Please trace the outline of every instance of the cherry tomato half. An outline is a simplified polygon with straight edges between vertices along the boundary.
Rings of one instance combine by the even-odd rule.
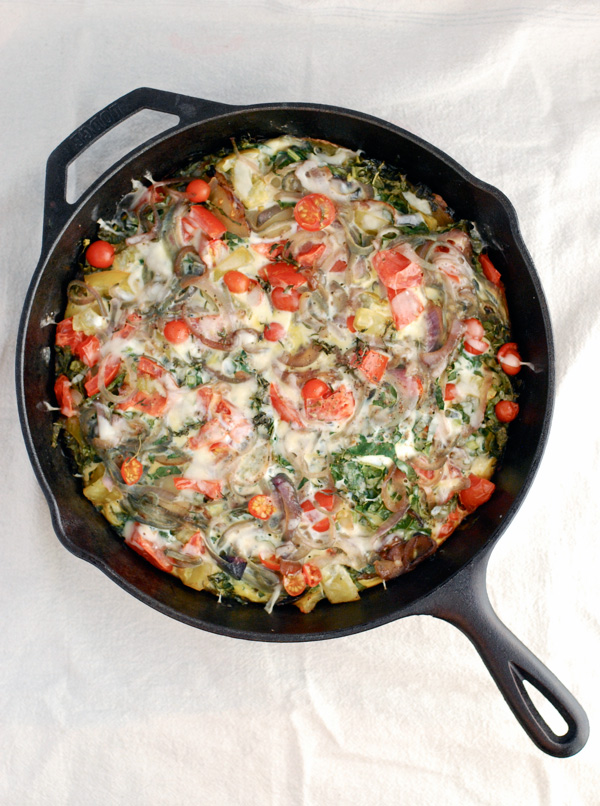
[[[521,358],[516,343],[506,343],[498,349],[497,358],[504,372],[509,375],[515,375],[519,373],[521,369]]]
[[[266,340],[273,342],[281,340],[285,336],[286,332],[285,328],[279,322],[273,322],[265,327],[263,335]]]
[[[271,291],[271,299],[274,307],[279,310],[294,312],[298,310],[300,301],[300,294],[295,288],[287,289],[276,287]]]
[[[115,249],[113,245],[103,240],[97,240],[89,245],[86,252],[86,260],[93,268],[104,269],[109,268],[113,263],[115,253]]]
[[[140,479],[143,472],[143,467],[140,461],[134,456],[122,463],[121,470],[121,474],[124,481],[127,485],[135,485]]]
[[[519,406],[517,403],[505,400],[500,400],[495,406],[495,412],[497,417],[500,422],[507,423],[511,422],[517,417],[519,410]]]
[[[283,584],[286,591],[291,597],[299,596],[306,588],[306,581],[302,571],[291,574],[283,574]]]
[[[322,194],[314,193],[305,196],[299,200],[294,209],[294,217],[300,227],[308,231],[316,231],[321,230],[330,225],[334,220],[336,216],[336,209],[332,201],[326,196]]]
[[[259,494],[251,498],[248,504],[248,511],[252,516],[262,520],[267,520],[275,513],[275,506],[273,500],[268,496]]]
[[[194,179],[188,183],[185,193],[189,201],[196,203],[203,203],[209,198],[210,192],[210,187],[208,183],[201,179]]]
[[[308,587],[314,587],[320,583],[322,579],[322,575],[320,569],[315,564],[311,563],[307,563],[302,566],[302,571],[305,580]]]
[[[236,270],[230,270],[225,273],[223,279],[228,289],[231,293],[244,293],[248,291],[251,285],[251,281],[248,276]]]
[[[330,391],[330,387],[323,381],[317,378],[313,378],[305,383],[302,389],[302,395],[304,400],[317,399],[321,399]]]
[[[180,344],[186,341],[190,335],[190,328],[184,320],[171,320],[165,325],[163,333],[168,342],[175,344]]]

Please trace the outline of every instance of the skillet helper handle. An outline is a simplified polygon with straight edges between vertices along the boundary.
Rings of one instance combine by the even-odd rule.
[[[533,742],[544,752],[557,757],[573,756],[583,748],[589,736],[589,723],[585,712],[577,700],[554,675],[503,623],[492,608],[486,588],[486,572],[489,555],[486,551],[486,556],[477,558],[459,574],[452,578],[432,595],[432,600],[425,612],[453,624],[467,636],[477,650],[513,713]],[[567,733],[559,736],[550,728],[533,703],[524,685],[524,680],[535,687],[555,708],[567,724]]]
[[[150,88],[143,87],[132,91],[113,102],[92,116],[54,149],[47,162],[45,196],[43,239],[43,248],[49,245],[67,221],[76,205],[66,202],[67,170],[71,162],[90,146],[110,130],[134,114],[147,109],[179,116],[179,122],[168,131],[175,131],[191,123],[198,122],[229,111],[235,108],[229,105]]]

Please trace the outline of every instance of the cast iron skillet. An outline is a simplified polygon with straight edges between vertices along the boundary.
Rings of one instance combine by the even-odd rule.
[[[538,276],[520,236],[515,211],[500,191],[478,180],[442,152],[404,130],[370,116],[345,109],[310,104],[273,104],[237,107],[141,87],[124,96],[88,120],[52,152],[47,165],[42,253],[26,298],[19,331],[16,372],[21,423],[32,464],[47,499],[57,535],[67,549],[95,565],[139,600],[189,625],[230,637],[279,642],[318,640],[353,634],[412,614],[428,614],[455,624],[474,644],[521,725],[540,749],[555,756],[571,756],[585,745],[589,731],[587,717],[577,701],[554,676],[499,620],[488,601],[485,580],[487,562],[494,545],[517,511],[532,482],[545,445],[551,417],[554,377],[552,337],[548,312]],[[467,528],[452,536],[433,557],[387,586],[364,591],[359,601],[331,607],[326,601],[306,616],[291,606],[278,608],[269,616],[261,607],[220,604],[215,597],[185,588],[178,580],[157,570],[128,548],[84,497],[62,451],[51,447],[52,419],[39,401],[53,400],[51,363],[54,328],[40,325],[45,318],[61,312],[77,246],[83,236],[94,236],[94,221],[114,214],[115,201],[131,189],[131,180],[150,170],[156,178],[163,178],[201,153],[211,153],[248,132],[258,139],[286,132],[330,140],[401,167],[413,181],[422,182],[444,197],[459,218],[476,220],[507,288],[515,341],[538,372],[523,371],[519,418],[512,424],[508,447],[492,499],[478,510]],[[120,121],[145,108],[178,115],[179,123],[121,159],[91,186],[75,204],[66,203],[66,169],[76,156]],[[537,688],[567,721],[566,734],[556,735],[537,711],[524,686],[525,680]]]

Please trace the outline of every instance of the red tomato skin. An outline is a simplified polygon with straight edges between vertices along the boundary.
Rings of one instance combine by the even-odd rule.
[[[382,354],[376,351],[369,349],[362,358],[358,368],[365,376],[370,381],[376,384],[380,383],[385,372],[389,357]]]
[[[271,404],[281,419],[287,422],[293,423],[301,427],[305,426],[304,425],[298,413],[280,394],[278,389],[275,384],[271,383],[270,386],[270,396]]]
[[[289,287],[298,288],[307,283],[305,276],[285,262],[271,263],[266,268],[266,272],[267,278],[270,284],[275,287],[280,287],[285,289]]]
[[[347,318],[346,323],[348,328],[351,333],[356,333],[356,329],[354,326],[355,315],[352,315]]]
[[[500,285],[501,281],[501,274],[495,267],[489,257],[482,253],[479,257],[480,263],[485,277],[491,282],[496,285]]]
[[[298,201],[294,209],[294,216],[297,223],[302,229],[313,232],[323,229],[331,224],[335,220],[336,214],[336,209],[334,204],[327,196],[317,193],[313,193],[305,196]]]
[[[354,396],[350,390],[344,386],[340,386],[336,391],[324,398],[310,398],[305,400],[305,407],[307,416],[325,422],[332,422],[348,418],[353,414],[355,406]]]
[[[283,310],[291,312],[295,312],[299,309],[300,299],[300,293],[294,288],[286,290],[280,287],[275,287],[271,293],[271,300],[274,307],[279,310]]]
[[[444,392],[444,401],[451,401],[455,399],[457,395],[456,385],[450,382],[446,384]]]
[[[329,271],[333,273],[340,272],[345,272],[347,268],[347,262],[339,258],[333,265]]]
[[[58,323],[56,328],[55,343],[57,346],[68,347],[73,351],[86,337],[82,331],[77,331],[73,329],[73,318],[70,317]]]
[[[325,251],[326,247],[324,243],[314,244],[296,256],[296,262],[301,266],[307,268],[312,268],[319,260]]]
[[[190,328],[184,320],[172,320],[167,322],[163,332],[166,340],[173,344],[180,344],[186,341],[190,335]]]
[[[106,362],[103,372],[103,378],[105,386],[108,387],[117,376],[119,373],[121,366],[121,360],[114,356],[110,356]],[[92,376],[89,372],[83,385],[89,398],[99,392],[98,374]]]
[[[152,360],[143,356],[139,359],[137,369],[139,374],[147,375],[156,378],[161,377],[165,372],[164,368]]]
[[[501,346],[497,353],[497,358],[503,371],[510,376],[518,374],[521,369],[521,357],[518,351],[517,344],[512,341]],[[506,362],[506,358],[510,356],[515,358],[519,363],[515,366]]]
[[[421,268],[415,264],[401,252],[394,248],[388,250],[382,250],[376,253],[372,260],[373,265],[381,281],[387,289],[397,292],[422,284],[423,274]]]
[[[517,416],[519,412],[519,405],[513,401],[501,400],[495,406],[495,410],[496,416],[500,422],[508,423],[514,420]]]
[[[305,383],[302,389],[302,397],[306,400],[323,398],[331,391],[329,386],[323,381],[317,378],[313,378]]]
[[[273,322],[266,326],[263,334],[265,339],[268,341],[273,342],[279,341],[285,336],[286,332],[285,328],[279,322]]]
[[[124,411],[128,410],[132,408],[147,414],[150,416],[157,417],[163,414],[166,408],[168,402],[168,398],[161,395],[157,392],[150,394],[141,391],[137,391],[130,399],[123,403],[117,404],[117,409]]]
[[[62,414],[67,417],[73,417],[76,413],[76,409],[74,403],[70,382],[66,375],[60,375],[56,380],[54,386],[54,392]]]
[[[89,336],[79,343],[73,352],[89,367],[92,367],[96,365],[100,357],[100,343],[96,336]]]
[[[471,512],[490,499],[495,489],[495,484],[488,480],[470,473],[469,479],[471,483],[469,488],[459,491],[459,499],[463,507],[470,512]]]
[[[263,565],[270,570],[275,571],[275,572],[280,571],[281,563],[274,554],[269,557],[260,556],[260,560]]]
[[[179,490],[184,490],[188,489],[202,494],[214,500],[219,499],[223,497],[221,481],[215,480],[194,480],[183,477],[173,477],[174,486]]]
[[[146,539],[140,535],[138,530],[139,524],[137,524],[132,534],[129,538],[125,538],[126,543],[139,554],[156,567],[164,571],[168,572],[172,571],[173,566],[168,560],[161,549],[155,547]]]
[[[193,179],[188,184],[185,192],[188,200],[194,203],[203,203],[209,198],[210,192],[210,187],[208,183],[201,179]]]
[[[100,269],[107,269],[113,264],[115,252],[114,245],[102,240],[97,240],[90,244],[86,250],[86,257],[87,261],[92,267]]]
[[[334,509],[336,498],[332,491],[325,490],[315,492],[315,500],[320,507],[330,512]]]
[[[205,207],[201,205],[192,205],[188,214],[182,220],[182,225],[187,235],[187,240],[191,240],[193,236],[193,231],[199,228],[212,240],[219,239],[227,230],[226,226],[211,212]]]
[[[223,278],[225,284],[231,293],[244,293],[248,291],[251,285],[251,280],[247,275],[235,270],[231,270],[226,272]]]

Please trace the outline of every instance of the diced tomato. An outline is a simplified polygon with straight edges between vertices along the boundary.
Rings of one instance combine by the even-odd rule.
[[[183,477],[174,477],[173,480],[175,487],[180,490],[192,490],[200,493],[212,499],[219,499],[223,497],[222,486],[221,482],[217,480],[194,480]]]
[[[308,416],[321,421],[328,422],[332,422],[349,418],[354,413],[355,403],[352,392],[346,387],[342,385],[334,392],[326,398],[314,399],[309,399],[305,401],[306,412]]]
[[[308,587],[314,587],[320,583],[322,579],[322,575],[320,569],[315,564],[311,563],[307,563],[302,566],[302,572],[304,576],[306,583]]]
[[[62,414],[67,417],[73,417],[76,413],[76,408],[74,403],[73,394],[70,382],[66,375],[62,374],[56,380],[54,386],[54,392]]]
[[[296,261],[300,266],[308,268],[313,267],[322,256],[325,251],[326,247],[324,243],[320,243],[316,244],[309,244],[303,248],[303,249],[300,253],[296,255]]]
[[[278,241],[271,243],[260,243],[250,244],[251,248],[259,254],[271,260],[275,260],[283,254],[285,247],[287,241]]]
[[[206,548],[202,532],[197,530],[191,537],[185,545],[182,550],[183,553],[192,555],[197,557],[206,553]]]
[[[184,240],[189,241],[197,229],[201,229],[210,239],[219,239],[227,230],[226,226],[211,212],[205,207],[199,204],[196,204],[191,206],[188,214],[180,220],[181,222],[184,234]]]
[[[345,272],[347,268],[347,262],[339,258],[333,265],[329,271],[333,273],[341,272]]]
[[[307,521],[308,520],[312,529],[318,532],[325,532],[329,530],[330,526],[330,521],[328,517],[321,517],[321,513],[319,512],[311,501],[305,500],[301,505],[302,510],[308,515]]]
[[[161,365],[154,361],[143,356],[139,360],[137,365],[138,373],[155,378],[161,377],[164,374],[165,370]]]
[[[488,255],[481,254],[479,258],[482,269],[485,276],[489,281],[496,285],[500,285],[501,278],[501,274],[494,266]]]
[[[279,322],[273,322],[266,326],[263,333],[264,337],[267,341],[273,342],[281,340],[285,336],[286,332],[285,328]]]
[[[280,418],[286,422],[294,423],[300,427],[304,426],[299,414],[293,406],[282,397],[278,389],[274,383],[270,383],[270,397],[272,406],[278,414]]]
[[[368,380],[376,384],[380,382],[385,372],[389,357],[382,354],[376,351],[369,349],[363,356],[358,367]]]
[[[516,343],[506,343],[498,349],[497,358],[504,372],[509,375],[515,375],[519,373],[521,369],[521,358]]]
[[[424,309],[424,305],[416,294],[412,291],[408,289],[400,292],[391,299],[390,303],[396,329],[399,330],[411,323],[420,316]]]
[[[307,282],[304,276],[287,263],[283,262],[279,262],[266,265],[266,273],[268,281],[272,286],[284,288],[299,288]]]
[[[125,537],[125,542],[133,549],[156,567],[163,571],[170,572],[173,568],[172,564],[165,555],[163,550],[155,546],[147,539],[142,536],[139,531],[140,525],[136,524],[133,532],[129,538]]]
[[[299,226],[308,231],[316,231],[321,230],[330,225],[334,220],[336,216],[336,209],[334,204],[327,196],[317,193],[313,193],[305,196],[298,201],[294,209],[294,216]]]
[[[332,490],[323,490],[315,492],[315,500],[320,507],[328,511],[332,511],[335,505],[336,501],[336,497]]]
[[[276,287],[271,291],[271,300],[274,307],[279,310],[294,312],[299,309],[300,299],[300,294],[295,288],[287,289]]]
[[[248,504],[248,512],[254,517],[261,520],[267,520],[275,513],[275,505],[271,497],[266,495],[255,495],[250,500]]]
[[[444,401],[451,401],[455,399],[457,395],[457,391],[455,383],[447,383],[445,387],[444,394]]]
[[[471,474],[469,475],[470,485],[467,489],[459,491],[459,499],[461,503],[468,511],[472,511],[490,499],[495,488],[495,484],[487,479]]]
[[[302,396],[305,400],[322,398],[328,395],[331,391],[329,385],[317,378],[313,378],[305,383],[302,388]]]
[[[133,333],[137,325],[141,322],[142,318],[138,313],[132,313],[128,315],[126,323],[120,330],[114,334],[120,338],[127,339]]]
[[[293,574],[283,574],[283,584],[286,591],[290,596],[295,597],[303,593],[306,588],[306,581],[302,572],[302,570]]]
[[[56,328],[55,345],[62,347],[69,347],[74,352],[75,348],[86,338],[85,333],[73,329],[73,317],[66,318],[57,324]]]
[[[423,273],[419,265],[414,263],[398,249],[394,248],[377,252],[371,261],[381,281],[388,290],[401,291],[421,284],[423,279]]]
[[[130,486],[135,484],[139,481],[143,474],[143,466],[139,460],[135,457],[131,457],[130,459],[124,461],[121,467],[121,475],[125,483]]]
[[[277,572],[280,571],[280,562],[274,553],[268,557],[260,556],[260,560],[263,565],[270,570]]]
[[[450,513],[446,521],[437,535],[438,539],[443,539],[448,537],[457,527],[463,519],[465,515],[465,512],[457,508]]]
[[[302,568],[301,563],[292,560],[288,560],[282,559],[280,562],[280,569],[282,574],[286,575],[290,575],[295,574],[301,572]]]
[[[117,356],[111,355],[107,359],[103,368],[101,364],[99,371],[103,371],[103,376],[104,384],[107,388],[115,379],[119,373],[121,366],[121,361]],[[88,372],[84,385],[87,394],[90,398],[99,392],[98,373],[93,376]]]
[[[506,400],[500,400],[495,406],[495,413],[499,421],[504,423],[508,423],[514,420],[517,416],[519,412],[519,405],[514,402]]]
[[[135,409],[153,417],[161,416],[164,412],[168,402],[168,398],[161,395],[157,392],[150,394],[141,391],[137,391],[132,398],[123,403],[118,404],[117,408],[123,411],[131,409]]]
[[[85,338],[75,347],[74,352],[88,367],[93,367],[98,363],[100,356],[100,342],[96,336],[90,336]]]

